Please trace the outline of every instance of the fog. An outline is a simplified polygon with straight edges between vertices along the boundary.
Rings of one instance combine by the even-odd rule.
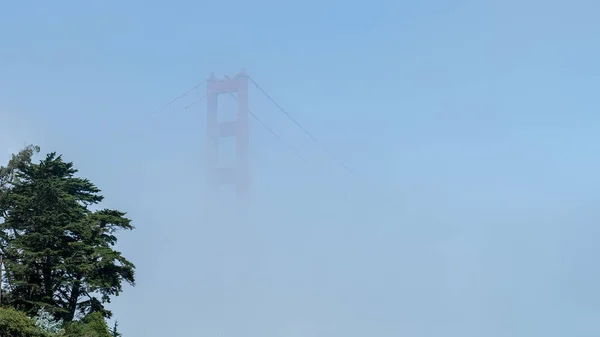
[[[120,237],[119,248],[137,267],[137,283],[109,304],[125,337],[203,336],[238,337],[408,336],[413,337],[600,336],[598,249],[599,162],[595,155],[600,133],[597,98],[599,49],[593,43],[600,31],[594,15],[600,8],[591,1],[473,1],[412,3],[379,1],[369,4],[332,2],[275,3],[174,1],[170,4],[106,1],[94,5],[68,1],[56,3],[2,4],[0,12],[0,134],[2,163],[26,144],[39,144],[43,152],[58,151],[104,192],[104,206],[126,211],[137,229]],[[219,77],[236,75],[242,68],[319,141],[317,145],[256,87],[249,84],[249,107],[278,137],[251,118],[249,164],[252,182],[249,197],[240,204],[231,185],[217,195],[209,193],[206,154],[206,84],[165,107],[166,103],[213,72]],[[221,143],[223,166],[235,163],[235,144],[230,139]],[[235,116],[236,102],[221,96],[218,105],[223,118]]]

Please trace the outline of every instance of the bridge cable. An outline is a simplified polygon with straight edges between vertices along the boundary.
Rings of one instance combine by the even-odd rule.
[[[345,169],[356,178],[359,178],[355,171],[343,162],[336,157],[330,150],[319,141],[304,127],[295,119],[279,104],[252,78],[250,76],[249,79],[268,99],[302,131],[306,135],[333,161]]]

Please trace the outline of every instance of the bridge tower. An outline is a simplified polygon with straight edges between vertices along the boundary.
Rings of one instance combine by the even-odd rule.
[[[250,189],[250,179],[248,159],[249,143],[249,131],[248,120],[249,116],[248,99],[248,77],[243,70],[232,78],[226,77],[218,80],[212,73],[207,82],[207,152],[207,162],[209,193],[209,198],[216,198],[222,185],[234,184],[236,188],[236,194],[239,201],[245,204],[248,200]],[[219,159],[219,139],[225,137],[236,137],[236,162],[234,167],[221,167]],[[219,121],[218,97],[224,94],[237,96],[238,110],[235,120],[225,121]]]

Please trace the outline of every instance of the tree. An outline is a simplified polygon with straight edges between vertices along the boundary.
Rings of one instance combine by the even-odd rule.
[[[12,185],[16,180],[15,173],[18,166],[23,165],[29,165],[31,161],[34,154],[39,153],[40,149],[39,146],[29,145],[17,154],[13,154],[6,167],[0,167],[0,206],[7,192],[12,186]],[[3,218],[5,215],[3,212],[0,216]]]
[[[30,164],[34,154],[39,153],[40,149],[38,146],[30,145],[21,150],[18,154],[13,154],[6,167],[0,165],[0,222],[2,222],[5,216],[5,210],[2,206],[6,201],[6,196],[9,189],[14,185],[12,185],[16,180],[15,173],[17,166],[24,164]],[[2,292],[3,279],[0,279],[0,304],[7,295]],[[1,269],[3,265],[2,261],[4,254],[0,249],[0,274],[2,276]]]
[[[54,316],[43,308],[38,310],[37,315],[33,318],[36,326],[43,331],[47,333],[56,335],[62,331],[63,324],[63,320],[56,320]]]
[[[112,337],[107,324],[100,312],[93,312],[84,317],[81,321],[76,321],[69,324],[66,327],[64,336],[67,337]]]
[[[112,329],[110,329],[110,333],[112,337],[122,337],[122,335],[119,331],[118,333],[118,321],[115,321]]]
[[[50,334],[46,333],[41,329],[36,326],[35,321],[29,318],[25,313],[9,308],[0,308],[0,336],[5,337],[50,337]]]
[[[13,158],[6,168],[0,168],[0,180],[3,169],[11,174],[6,174],[10,181],[0,192],[0,212],[4,220],[0,227],[0,248],[4,254],[5,278],[9,287],[11,304],[17,308],[33,314],[41,307],[45,307],[57,317],[67,322],[73,321],[77,313],[84,315],[97,312],[104,317],[110,317],[112,313],[103,306],[109,302],[111,297],[121,294],[123,282],[135,285],[134,271],[136,267],[114,248],[117,241],[116,233],[120,230],[133,230],[131,222],[122,211],[104,209],[91,212],[90,206],[100,203],[103,199],[98,188],[87,179],[76,177],[77,172],[72,162],[66,162],[55,153],[50,153],[37,164],[32,163],[31,158],[36,147],[29,147]]]

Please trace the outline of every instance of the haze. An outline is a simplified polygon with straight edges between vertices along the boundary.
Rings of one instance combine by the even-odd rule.
[[[12,153],[31,143],[61,153],[104,191],[106,206],[126,210],[138,229],[121,237],[119,247],[137,266],[138,286],[128,289],[110,305],[125,337],[206,336],[232,337],[403,336],[411,337],[600,336],[598,233],[600,118],[598,114],[600,2],[583,0],[399,1],[146,1],[37,1],[0,1],[0,140],[3,165]],[[250,85],[250,109],[285,141],[281,142],[254,120],[250,123],[252,198],[247,214],[236,214],[233,191],[222,193],[220,207],[208,207],[205,190],[205,85],[165,109],[158,108],[210,74],[232,76],[243,69],[339,159],[357,173],[352,175],[318,147],[254,86]],[[233,113],[236,103],[223,97],[221,111]],[[232,143],[225,143],[224,160],[232,160]]]

